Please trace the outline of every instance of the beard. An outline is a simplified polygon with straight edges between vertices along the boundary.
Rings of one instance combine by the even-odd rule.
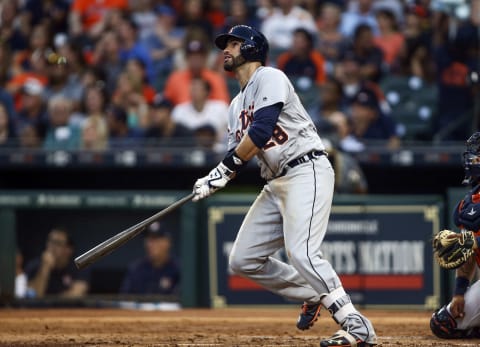
[[[234,57],[230,60],[232,61],[225,61],[224,64],[224,70],[230,72],[234,71],[237,68],[242,65],[246,62],[245,58],[243,56],[239,55],[239,56]]]

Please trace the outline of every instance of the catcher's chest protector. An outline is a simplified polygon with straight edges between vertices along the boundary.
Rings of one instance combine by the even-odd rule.
[[[477,186],[472,189],[457,206],[454,212],[454,222],[457,227],[462,227],[467,230],[477,232],[475,231],[480,231],[480,186]]]
[[[468,192],[468,194],[457,205],[454,211],[454,222],[457,227],[466,229],[474,232],[476,238],[480,237],[480,185],[478,185]],[[480,249],[475,249],[475,258],[478,265],[480,266]]]

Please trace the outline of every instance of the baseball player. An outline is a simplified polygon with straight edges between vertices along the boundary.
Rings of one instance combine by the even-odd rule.
[[[241,89],[229,106],[228,152],[223,160],[206,176],[197,180],[194,186],[194,202],[202,199],[222,188],[256,155],[259,163],[261,175],[267,182],[245,217],[231,251],[229,265],[233,271],[252,280],[275,293],[290,299],[304,302],[296,327],[302,330],[310,328],[316,320],[323,305],[342,328],[331,337],[320,341],[320,346],[371,346],[376,344],[376,334],[370,321],[356,310],[330,263],[323,258],[320,247],[326,232],[334,190],[334,173],[316,129],[285,74],[280,70],[265,66],[268,50],[268,42],[262,33],[249,26],[239,25],[215,38],[215,45],[224,52],[224,69],[235,73]],[[283,246],[286,250],[291,265],[270,257]]]
[[[433,314],[430,323],[431,331],[440,338],[480,338],[480,282],[477,281],[471,285],[477,268],[480,264],[480,250],[478,246],[480,239],[480,132],[476,132],[466,141],[466,150],[463,155],[463,162],[465,173],[463,184],[473,187],[457,205],[453,215],[455,225],[462,231],[458,233],[452,233],[455,241],[459,240],[459,243],[451,243],[442,250],[436,249],[435,252],[441,252],[448,261],[460,261],[461,265],[456,270],[455,286],[452,298],[449,304],[444,306]]]

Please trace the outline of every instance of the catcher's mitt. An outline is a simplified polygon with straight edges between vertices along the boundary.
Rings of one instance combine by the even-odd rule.
[[[473,248],[475,243],[473,232],[464,230],[458,233],[448,230],[443,230],[436,234],[433,240],[434,257],[440,266],[447,269],[455,269],[461,266],[472,256],[474,252]]]

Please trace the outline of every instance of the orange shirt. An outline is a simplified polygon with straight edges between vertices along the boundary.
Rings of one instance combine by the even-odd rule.
[[[378,37],[374,38],[374,42],[377,47],[381,49],[384,54],[384,61],[389,65],[391,65],[397,57],[404,43],[404,36],[399,33],[395,33],[391,35]]]
[[[105,14],[107,10],[111,8],[126,9],[128,8],[128,0],[74,0],[71,7],[71,11],[76,12],[81,16],[83,25],[85,29],[90,29],[94,25],[100,21]]]
[[[182,70],[180,71],[174,71],[168,78],[165,84],[164,92],[164,96],[175,105],[181,103],[191,101],[190,92],[190,81],[192,80],[192,76],[189,70]],[[230,98],[227,86],[223,76],[213,71],[206,69],[204,69],[201,74],[201,78],[205,79],[210,84],[211,88],[209,99],[220,100],[230,104]]]
[[[322,54],[316,51],[312,51],[309,57],[311,61],[316,67],[316,71],[315,82],[318,84],[323,84],[326,79],[325,64],[325,60]],[[281,70],[283,70],[285,66],[292,57],[292,54],[289,52],[284,52],[278,56],[277,61],[277,67]]]

